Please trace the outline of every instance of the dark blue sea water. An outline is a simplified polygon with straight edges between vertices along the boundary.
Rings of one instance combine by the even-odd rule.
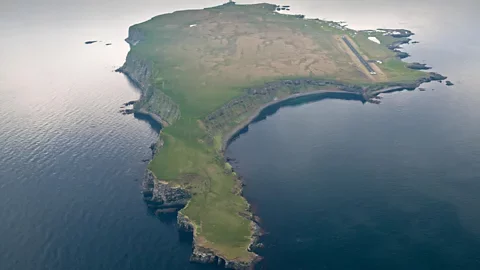
[[[480,84],[478,79],[480,52],[480,39],[469,34],[470,25],[477,25],[480,21],[470,10],[479,8],[478,3],[461,1],[446,7],[431,4],[429,8],[421,4],[409,7],[399,3],[383,4],[373,1],[365,6],[356,6],[362,15],[353,16],[361,23],[364,16],[369,20],[389,14],[399,20],[396,26],[413,30],[421,43],[404,48],[413,55],[409,60],[430,63],[440,72],[449,75],[456,85],[449,88],[437,82],[425,85],[426,91],[407,91],[384,95],[381,105],[367,104],[352,100],[327,99],[307,104],[282,108],[274,107],[266,111],[262,121],[250,125],[248,132],[239,136],[229,147],[227,155],[235,160],[236,168],[247,184],[245,194],[262,220],[262,226],[268,233],[262,238],[266,246],[260,253],[266,258],[260,266],[264,269],[480,269],[480,117]],[[353,10],[339,8],[336,12],[352,14]],[[338,19],[350,19],[339,15]]]
[[[480,118],[477,74],[480,70],[480,41],[473,33],[480,22],[477,15],[478,3],[466,0],[439,4],[432,0],[417,3],[406,1],[306,1],[296,1],[292,11],[315,17],[348,21],[353,28],[399,27],[413,30],[421,43],[405,48],[413,55],[410,61],[425,61],[450,77],[456,85],[450,88],[437,83],[426,85],[427,91],[403,92],[385,95],[381,105],[330,99],[284,108],[254,124],[229,147],[227,155],[236,159],[235,165],[247,184],[245,193],[260,217],[265,230],[262,269],[480,269]],[[175,10],[216,5],[223,1],[106,1],[7,1],[0,3],[0,179],[0,269],[205,269],[187,262],[192,245],[180,237],[171,218],[160,220],[149,213],[141,199],[138,179],[142,177],[150,153],[149,145],[157,139],[157,130],[147,122],[119,114],[118,110],[122,103],[138,98],[139,94],[121,74],[112,71],[124,62],[129,46],[124,42],[128,26],[159,14]],[[91,39],[103,41],[89,46],[82,43]]]

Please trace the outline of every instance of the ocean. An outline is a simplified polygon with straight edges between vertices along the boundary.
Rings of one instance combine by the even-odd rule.
[[[451,88],[439,83],[425,84],[426,91],[406,91],[382,95],[382,104],[364,104],[358,101],[326,98],[269,109],[228,147],[227,156],[235,160],[234,166],[246,183],[245,194],[262,220],[264,249],[258,251],[264,258],[259,269],[480,269],[480,160],[480,84],[476,78],[480,68],[480,40],[475,34],[480,4],[465,0],[441,4],[437,1],[321,1],[305,0],[278,4],[292,4],[292,13],[301,13],[311,17],[347,22],[351,28],[405,28],[417,33],[413,38],[421,43],[404,46],[412,57],[406,60],[428,63],[455,83]],[[140,193],[140,182],[151,154],[149,147],[157,139],[159,127],[147,121],[119,113],[121,104],[139,98],[139,93],[122,74],[113,71],[124,63],[129,47],[124,41],[129,26],[166,12],[217,5],[223,1],[94,1],[90,0],[68,1],[49,0],[41,2],[23,1],[2,1],[0,12],[0,150],[0,269],[215,269],[188,263],[192,243],[177,232],[174,217],[157,218],[147,210]],[[102,41],[89,45],[83,43],[88,40]]]

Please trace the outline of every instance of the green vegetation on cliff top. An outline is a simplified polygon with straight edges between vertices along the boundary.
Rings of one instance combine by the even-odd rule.
[[[279,88],[275,95],[243,103],[242,109],[227,109],[221,122],[206,117],[232,100],[246,94],[246,89],[279,80],[305,78],[334,81],[365,86],[396,82],[413,82],[425,76],[423,72],[408,69],[384,43],[380,45],[368,40],[369,33],[342,28],[337,24],[319,20],[308,20],[275,12],[275,5],[266,4],[248,5],[225,4],[221,6],[199,10],[181,11],[156,17],[148,21],[131,27],[129,40],[131,47],[126,65],[135,58],[150,67],[151,73],[148,79],[152,87],[147,90],[136,107],[145,109],[163,118],[169,125],[162,130],[161,137],[164,144],[148,167],[157,178],[188,189],[194,196],[182,211],[195,225],[195,240],[197,245],[210,249],[226,259],[249,262],[256,256],[247,250],[252,233],[247,201],[241,196],[238,182],[230,167],[225,165],[222,150],[222,143],[228,131],[239,124],[264,103],[299,92],[305,92],[319,89],[309,86],[300,86]],[[375,77],[365,71],[341,40],[342,35],[348,35],[364,56],[384,63],[375,66],[378,73]],[[166,112],[159,109],[164,101],[162,93],[169,97],[174,104],[178,105],[179,112],[170,114],[174,107]],[[393,37],[380,37],[385,42],[393,43]]]

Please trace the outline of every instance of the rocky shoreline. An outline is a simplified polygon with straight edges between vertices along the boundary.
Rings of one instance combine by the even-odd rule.
[[[157,215],[168,213],[177,213],[177,225],[179,230],[184,232],[191,233],[195,236],[195,226],[180,212],[188,203],[191,197],[187,190],[177,187],[173,187],[166,182],[156,179],[152,172],[147,169],[142,182],[142,191],[143,199],[148,207]],[[362,87],[343,85],[337,85],[331,81],[327,83],[338,87],[327,90],[320,90],[293,94],[284,98],[274,100],[261,106],[252,113],[248,119],[238,125],[225,136],[223,143],[222,150],[224,150],[238,132],[247,126],[267,108],[276,104],[292,99],[311,96],[334,93],[339,94],[358,95],[362,101],[367,101],[380,94],[404,90],[405,89],[414,89],[418,87],[423,83],[435,80],[443,80],[447,78],[437,73],[428,73],[431,75],[414,83],[386,85],[378,90],[362,88]],[[258,256],[250,263],[239,262],[232,260],[228,260],[219,255],[214,251],[197,245],[193,236],[191,262],[206,264],[214,264],[229,269],[250,269],[262,258]],[[251,242],[248,250],[252,251],[262,246],[259,240],[262,233],[260,226],[255,219],[253,213],[250,218],[252,234]],[[136,113],[147,115],[162,125],[167,125],[160,116],[137,107],[134,109]],[[273,85],[296,84],[305,83],[304,80],[288,80],[267,84],[267,88]],[[163,145],[161,138],[158,143],[152,145],[152,159],[155,154]],[[326,85],[325,81],[318,81],[322,86]],[[126,74],[129,79],[132,79],[129,74]],[[119,72],[126,73],[123,69]],[[140,84],[135,84],[141,89]],[[311,79],[305,79],[311,83]],[[256,93],[258,91],[249,89]]]
[[[193,238],[192,247],[192,253],[190,257],[190,262],[194,263],[209,264],[213,264],[227,269],[244,270],[251,269],[255,263],[261,260],[261,256],[256,256],[252,262],[241,262],[233,260],[229,260],[219,255],[214,251],[196,244],[195,235],[195,226],[180,210],[184,208],[188,203],[191,197],[188,191],[179,187],[172,187],[167,183],[156,179],[152,172],[147,169],[142,182],[142,192],[143,198],[148,207],[158,216],[167,213],[177,213],[177,227],[179,231],[192,234]],[[253,234],[251,240],[248,250],[253,252],[254,249],[263,246],[259,243],[259,239],[262,234],[260,227],[252,214],[251,221]]]
[[[173,187],[166,182],[156,179],[152,172],[147,169],[142,182],[142,192],[143,198],[148,208],[152,210],[156,215],[161,215],[167,213],[177,213],[177,225],[179,230],[185,232],[193,234],[192,251],[190,261],[195,263],[214,264],[221,266],[227,269],[234,269],[238,270],[251,269],[255,263],[262,258],[254,253],[256,257],[251,261],[247,263],[242,261],[228,260],[219,255],[215,251],[199,246],[195,240],[195,227],[181,211],[188,203],[191,197],[188,191],[179,187]],[[126,63],[116,71],[124,74],[141,92],[141,96],[134,106],[134,114],[146,115],[162,126],[168,126],[171,122],[166,121],[160,111],[160,114],[148,111],[141,107],[147,93],[153,91],[153,87],[149,82],[151,75],[151,71],[148,64],[137,58],[127,57]],[[259,245],[259,238],[261,234],[261,230],[252,213],[250,220],[252,234],[250,244],[248,250],[250,251]],[[151,146],[152,152],[152,159],[155,154],[164,144],[160,138],[159,142]],[[169,98],[164,98],[165,103],[159,105],[165,105],[170,108],[179,109]],[[131,34],[127,40],[133,47],[138,41],[133,37],[139,37],[137,33]],[[179,116],[179,112],[174,116],[173,121]]]
[[[430,71],[429,76],[412,83],[396,83],[381,85],[379,89],[364,88],[352,85],[346,85],[331,81],[325,81],[308,79],[288,80],[269,83],[263,87],[256,89],[249,89],[249,92],[257,94],[263,91],[273,91],[272,86],[280,87],[292,84],[297,85],[306,84],[324,86],[329,85],[333,88],[307,92],[296,93],[280,99],[275,99],[257,108],[248,118],[228,132],[225,136],[222,143],[222,151],[225,151],[229,144],[236,135],[258,117],[265,109],[288,100],[325,94],[333,94],[358,95],[363,102],[370,101],[380,94],[384,93],[388,93],[405,90],[414,90],[424,83],[427,83],[433,81],[441,81],[446,79],[447,77]],[[212,118],[214,114],[223,114],[222,108],[206,117],[208,118]],[[235,104],[242,103],[240,100],[245,97],[240,97],[232,101],[229,103]],[[228,107],[232,105],[227,104],[224,106]]]
[[[255,112],[243,122],[238,125],[227,134],[223,140],[222,151],[224,152],[235,136],[243,129],[249,125],[266,109],[270,107],[285,101],[302,97],[305,97],[317,95],[334,93],[347,94],[351,95],[352,94],[356,94],[360,97],[362,97],[361,93],[350,92],[342,90],[336,89],[330,90],[321,90],[304,93],[299,93],[293,94],[284,98],[274,100],[266,104],[255,110]]]
[[[196,263],[217,265],[217,266],[228,269],[243,270],[252,269],[257,262],[261,260],[261,256],[257,256],[252,262],[241,262],[233,260],[228,260],[219,255],[214,251],[210,249],[197,245],[194,237],[192,245],[193,250],[190,258],[190,262]],[[195,235],[195,227],[186,216],[179,212],[177,216],[177,226],[181,231]],[[253,230],[255,232],[250,245],[249,250],[256,248],[258,244],[258,239],[261,235],[261,230],[259,226],[254,222],[252,226],[254,226]]]
[[[195,225],[181,211],[188,203],[191,198],[191,194],[186,190],[180,187],[173,187],[166,182],[157,179],[149,169],[145,171],[141,186],[141,192],[144,201],[149,209],[153,211],[156,216],[160,216],[164,214],[172,213],[176,213],[177,217],[177,229],[182,232],[191,234],[193,236],[192,247],[192,253],[190,257],[190,263],[211,264],[227,269],[242,270],[252,269],[255,264],[263,258],[257,255],[253,261],[247,263],[233,260],[229,260],[219,255],[214,251],[196,244],[195,237]],[[257,219],[252,213],[249,218],[251,222],[252,235],[248,251],[253,252],[254,249],[263,247],[259,240],[263,233]],[[152,160],[156,153],[163,145],[161,138],[158,143],[153,143],[150,147],[152,154]]]
[[[156,179],[152,172],[147,169],[142,182],[142,191],[143,199],[148,207],[157,215],[161,215],[165,213],[177,213],[177,226],[180,231],[195,235],[195,226],[181,211],[188,203],[191,197],[188,191],[179,187],[172,187],[168,183]],[[284,98],[275,100],[264,105],[259,108],[246,120],[232,130],[225,138],[223,142],[223,151],[228,145],[237,133],[247,126],[267,108],[288,100],[303,97],[334,93],[336,94],[357,95],[361,100],[366,101],[382,93],[387,93],[409,89],[415,89],[423,83],[435,80],[444,80],[443,76],[434,74],[431,77],[420,80],[413,84],[405,84],[388,87],[368,92],[364,91],[350,91],[338,89],[311,91],[311,92],[294,94]],[[262,259],[259,255],[252,263],[237,262],[233,260],[228,260],[219,255],[214,251],[197,245],[193,236],[191,262],[206,264],[214,264],[229,269],[250,269],[257,262]],[[248,250],[253,252],[257,248],[261,248],[262,244],[259,241],[262,231],[260,226],[252,213],[250,219],[252,222],[251,228],[253,232],[250,245]],[[152,159],[155,154],[163,145],[161,140],[156,144],[152,144]]]
[[[356,95],[364,102],[371,100],[379,94],[416,88],[423,83],[435,80],[443,80],[447,78],[437,73],[425,73],[430,75],[411,83],[388,83],[366,86],[350,85],[335,81],[308,79],[282,80],[268,83],[264,85],[246,90],[244,95],[231,101],[217,111],[213,112],[204,119],[208,129],[212,119],[217,118],[216,126],[210,128],[227,128],[223,116],[228,114],[233,107],[255,99],[258,103],[251,103],[249,110],[245,112],[249,117],[234,127],[229,129],[223,139],[222,146],[223,151],[238,132],[247,126],[267,108],[276,104],[292,99],[303,97],[335,93],[340,94]],[[191,262],[207,264],[214,264],[229,269],[251,269],[262,258],[253,252],[262,245],[259,241],[262,231],[250,209],[248,218],[251,222],[251,239],[248,250],[254,254],[254,258],[248,262],[242,261],[228,260],[215,251],[202,246],[195,240],[196,230],[195,225],[180,211],[188,205],[192,195],[186,190],[155,178],[152,172],[147,169],[142,182],[142,191],[143,199],[148,207],[157,215],[168,213],[177,213],[177,227],[181,231],[193,234]],[[116,71],[124,74],[141,92],[140,100],[128,105],[134,105],[133,113],[149,116],[153,120],[163,126],[169,125],[180,117],[180,110],[178,105],[160,90],[155,88],[150,81],[154,76],[151,63],[129,54],[124,65]],[[408,43],[411,32],[402,32],[402,40],[390,45],[390,49],[396,52],[399,58],[403,58],[404,54],[398,50],[401,44]],[[130,29],[129,36],[126,41],[133,47],[144,39],[141,32]],[[276,99],[278,89],[291,89],[291,95]],[[161,138],[158,143],[152,145],[152,158],[163,145]],[[307,93],[298,89],[310,89]],[[310,91],[316,87],[323,90]]]

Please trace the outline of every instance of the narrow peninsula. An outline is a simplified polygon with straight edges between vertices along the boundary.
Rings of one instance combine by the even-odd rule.
[[[242,195],[242,183],[222,154],[230,139],[241,128],[248,124],[264,107],[283,100],[311,94],[332,93],[356,94],[361,100],[375,102],[374,97],[380,93],[416,88],[422,83],[446,78],[438,74],[410,68],[401,59],[409,56],[400,51],[400,45],[410,42],[411,31],[401,29],[382,29],[367,31],[355,31],[335,22],[316,19],[307,19],[302,15],[287,15],[276,12],[283,7],[270,4],[241,5],[230,2],[224,5],[198,10],[180,11],[155,17],[148,21],[130,27],[127,42],[131,45],[126,62],[119,70],[141,89],[141,98],[133,107],[134,113],[147,115],[162,124],[159,140],[153,147],[154,154],[143,182],[144,201],[158,214],[178,211],[178,224],[180,229],[193,233],[193,249],[191,261],[195,262],[217,264],[230,269],[250,269],[260,258],[255,252],[261,232],[248,203]]]

